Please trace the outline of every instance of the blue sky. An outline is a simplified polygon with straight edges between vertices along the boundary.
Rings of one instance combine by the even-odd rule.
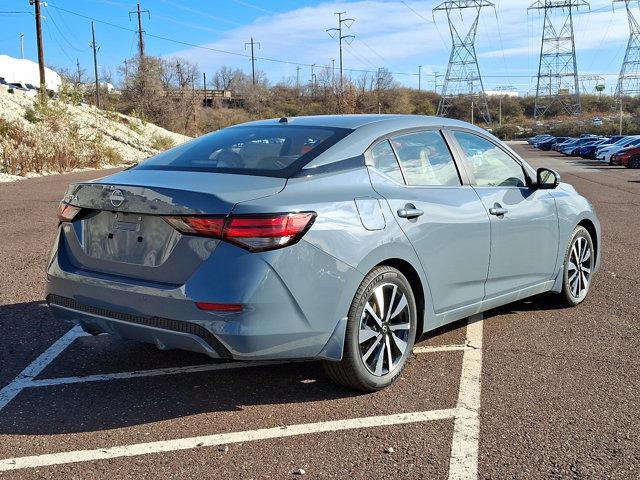
[[[284,62],[302,63],[301,81],[309,80],[312,65],[328,65],[339,56],[337,44],[324,30],[337,24],[333,12],[343,11],[356,20],[348,31],[357,37],[344,51],[345,68],[374,71],[381,66],[395,72],[397,81],[409,86],[417,86],[418,65],[422,65],[423,85],[433,88],[434,72],[444,73],[449,55],[450,39],[446,17],[440,12],[433,23],[431,10],[439,1],[364,0],[315,2],[308,0],[148,0],[141,5],[150,11],[150,18],[144,17],[144,28],[151,36],[146,37],[147,53],[155,55],[184,57],[198,64],[201,71],[211,73],[223,65],[251,70],[244,44],[253,36],[260,44],[257,67],[266,72],[271,83],[296,77],[296,65]],[[92,72],[90,20],[69,12],[112,24],[96,23],[100,68],[115,73],[125,58],[135,55],[137,46],[135,17],[129,18],[129,11],[135,9],[135,3],[124,0],[51,0],[43,9],[46,64],[75,68],[76,57],[87,72]],[[531,77],[536,74],[542,26],[542,17],[534,13],[527,14],[526,8],[533,0],[495,0],[496,10],[487,8],[482,13],[476,44],[477,53],[486,88],[512,85],[525,94],[533,85]],[[580,73],[605,75],[607,90],[614,87],[628,37],[627,17],[623,8],[612,9],[610,1],[593,0],[590,12],[585,9],[575,16],[576,43]],[[36,59],[36,50],[33,15],[4,12],[31,11],[28,0],[5,0],[0,3],[0,53],[19,57],[19,32],[25,33],[25,57]],[[468,25],[470,19],[465,16],[456,20]],[[215,50],[231,51],[237,55],[224,54]],[[163,40],[156,37],[165,37],[176,41]]]

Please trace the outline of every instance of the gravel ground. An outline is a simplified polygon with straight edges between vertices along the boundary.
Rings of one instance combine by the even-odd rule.
[[[479,477],[489,479],[533,478],[626,479],[640,478],[639,415],[639,292],[640,172],[590,162],[561,158],[520,145],[515,146],[533,165],[554,167],[594,203],[603,227],[603,263],[586,303],[574,309],[556,309],[544,295],[490,312],[484,322]],[[330,384],[315,362],[236,370],[29,389],[22,392],[0,412],[0,458],[94,448],[298,423],[454,407],[460,380],[461,352],[415,355],[401,381],[391,389],[371,395],[358,395]],[[216,447],[48,467],[0,474],[0,478],[191,478],[295,478],[294,470],[304,468],[306,478],[447,478],[453,423],[452,419],[417,424],[317,434],[231,445],[226,452]],[[86,172],[28,180],[0,186],[0,256],[5,274],[0,279],[0,388],[10,382],[21,370],[70,328],[53,320],[43,305],[43,273],[55,226],[55,207],[68,182],[105,174]],[[160,352],[147,346],[103,336],[79,338],[37,377],[51,378],[198,364],[212,360],[185,352]],[[421,346],[459,344],[464,341],[464,325],[459,323],[423,339]]]

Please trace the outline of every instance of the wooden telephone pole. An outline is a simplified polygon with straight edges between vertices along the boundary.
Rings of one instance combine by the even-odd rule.
[[[131,14],[137,14],[138,30],[137,29],[138,36],[139,52],[139,56],[142,60],[145,54],[144,37],[144,31],[142,27],[142,14],[146,12],[150,20],[150,14],[149,10],[142,10],[139,2],[135,11],[129,12],[129,17],[131,21]]]
[[[40,0],[30,0],[30,4],[34,5],[35,11],[37,46],[39,70],[40,88],[40,93],[41,99],[45,100],[47,95],[46,86],[44,56],[43,40],[42,37],[41,12],[41,5]]]
[[[94,69],[95,81],[95,88],[96,104],[97,108],[100,108],[100,98],[99,81],[98,70],[97,55],[97,51],[99,48],[96,43],[95,34],[95,28],[93,20],[91,23],[92,33],[92,42],[91,46],[93,51]]]

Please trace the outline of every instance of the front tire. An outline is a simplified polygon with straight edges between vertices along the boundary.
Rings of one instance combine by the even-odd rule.
[[[589,232],[583,226],[577,226],[573,233],[565,254],[563,274],[563,283],[562,290],[559,294],[559,298],[560,302],[563,306],[570,307],[576,306],[584,301],[590,289],[592,276],[595,263],[595,251],[593,245],[593,241]]]
[[[631,158],[630,158],[629,162],[627,166],[631,169],[640,169],[640,156],[635,156]]]
[[[364,279],[355,294],[348,314],[343,359],[339,362],[324,361],[324,368],[329,377],[334,381],[349,388],[365,392],[375,392],[392,384],[401,374],[413,349],[416,335],[417,321],[417,312],[414,294],[406,277],[397,269],[387,266],[375,267]]]

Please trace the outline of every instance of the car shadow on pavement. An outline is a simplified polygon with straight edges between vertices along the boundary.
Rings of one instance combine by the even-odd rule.
[[[239,412],[252,405],[293,405],[358,397],[359,393],[337,386],[326,377],[319,362],[292,362],[281,364],[198,372],[25,388],[0,413],[0,434],[43,435],[95,431],[138,425],[214,412]],[[118,339],[108,335],[79,337],[66,349],[36,378],[47,379],[207,364],[232,363],[212,359],[206,356],[183,351],[161,351],[150,345]],[[53,318],[44,303],[31,303],[0,306],[0,325],[4,326],[0,342],[0,358],[3,374],[0,389],[6,385],[39,355],[71,328],[72,324],[62,324]]]

